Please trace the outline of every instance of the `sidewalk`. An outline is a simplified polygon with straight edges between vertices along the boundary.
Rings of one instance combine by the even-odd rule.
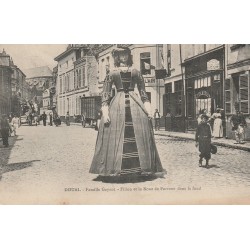
[[[235,140],[222,138],[212,138],[212,143],[215,145],[226,147],[248,151],[250,152],[250,141],[246,141],[242,144],[235,144]],[[195,140],[195,134],[193,133],[171,132],[173,131],[158,130],[160,131],[154,131],[155,136],[156,135],[169,137],[186,139],[187,140]]]

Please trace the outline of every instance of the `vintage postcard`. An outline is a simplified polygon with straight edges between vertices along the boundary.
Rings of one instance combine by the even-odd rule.
[[[156,204],[250,204],[250,75],[250,45],[246,44],[55,44],[0,44],[0,204]]]

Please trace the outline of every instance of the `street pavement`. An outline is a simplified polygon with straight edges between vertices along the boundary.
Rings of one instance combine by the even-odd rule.
[[[63,126],[21,126],[17,132],[18,136],[10,138],[10,148],[0,147],[0,204],[250,204],[250,152],[218,146],[218,153],[213,155],[208,168],[198,166],[198,151],[193,140],[186,138],[168,137],[157,134],[155,137],[162,164],[167,173],[163,176],[159,175],[158,178],[143,177],[139,179],[125,180],[110,178],[101,178],[88,172],[94,151],[97,132],[92,128],[83,128],[79,125]]]

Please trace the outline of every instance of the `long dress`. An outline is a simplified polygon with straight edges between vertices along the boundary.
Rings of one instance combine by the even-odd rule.
[[[149,119],[143,103],[149,101],[146,93],[143,79],[138,70],[132,69],[126,73],[122,72],[118,68],[110,73],[110,77],[109,81],[105,82],[103,89],[102,100],[103,104],[109,104],[110,124],[105,124],[102,116],[97,138],[95,151],[92,163],[90,169],[90,173],[92,173],[106,176],[111,175],[121,175],[163,172],[162,165],[157,150],[155,142],[152,123]],[[114,83],[117,93],[111,100],[111,90]],[[134,91],[136,83],[141,99]]]
[[[221,115],[220,113],[214,113],[212,117],[213,118],[214,118],[213,134],[214,137],[219,137],[217,138],[223,137],[223,129]]]

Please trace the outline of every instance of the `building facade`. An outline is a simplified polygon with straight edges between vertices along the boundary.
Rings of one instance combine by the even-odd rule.
[[[243,44],[166,44],[163,45],[164,67],[168,73],[165,79],[165,92],[163,98],[163,112],[166,117],[165,126],[166,130],[172,130],[186,132],[195,130],[197,126],[197,118],[202,109],[206,109],[209,115],[214,113],[217,108],[221,109],[223,116],[224,137],[229,138],[235,138],[230,122],[231,117],[235,112],[235,106],[239,107],[240,111],[244,114],[248,125],[250,123],[250,95],[249,91],[250,85],[250,45]],[[245,131],[245,139],[250,140],[250,130],[248,126]]]
[[[30,97],[30,91],[29,87],[26,83],[26,76],[23,72],[19,67],[15,65],[11,57],[3,50],[0,54],[0,114],[8,114],[12,113],[13,114],[20,115],[21,111],[22,99]]]
[[[29,87],[26,82],[26,75],[15,65],[14,64],[12,60],[11,61],[11,66],[12,70],[11,83],[12,94],[11,99],[11,113],[15,114],[19,116],[22,114],[21,103],[27,98],[28,100],[31,96],[31,92]]]
[[[11,80],[12,70],[10,66],[10,56],[6,54],[7,53],[3,50],[1,54],[0,52],[0,114],[9,114],[11,111]]]
[[[245,131],[245,139],[250,140],[250,90],[249,92],[250,84],[250,45],[246,44],[227,44],[226,47],[226,68],[225,91],[225,101],[226,123],[226,134],[228,138],[234,138],[233,132],[231,128],[230,121],[231,116],[235,113],[235,106],[237,105],[240,111],[245,115],[246,121],[248,125]]]
[[[164,46],[165,66],[168,72],[168,77],[165,78],[164,115],[170,117],[171,121],[171,126],[167,129],[171,130],[182,131],[182,132],[195,130],[197,126],[197,117],[204,108],[211,114],[218,108],[224,109],[224,93],[223,89],[225,76],[225,46],[218,44],[173,44],[175,45],[168,44]]]
[[[63,119],[68,111],[71,118],[75,115],[81,115],[81,98],[87,96],[98,95],[99,93],[97,81],[97,63],[95,58],[90,51],[89,46],[85,45],[79,45],[68,45],[67,49],[62,53],[54,59],[58,62],[58,68],[56,89],[57,95],[57,112]]]

